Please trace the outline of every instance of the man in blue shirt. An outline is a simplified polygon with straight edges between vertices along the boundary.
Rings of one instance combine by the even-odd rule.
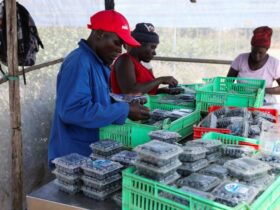
[[[121,54],[122,50],[122,46],[124,43],[134,47],[141,46],[138,42],[131,37],[128,23],[124,16],[113,10],[106,10],[94,14],[91,18],[91,22],[88,26],[92,31],[88,39],[79,41],[79,47],[70,53],[65,59],[61,66],[57,79],[57,94],[52,128],[50,138],[48,155],[49,167],[53,167],[51,161],[57,157],[63,156],[75,152],[89,157],[91,151],[89,147],[91,143],[99,140],[99,128],[112,124],[123,124],[128,116],[132,120],[146,119],[149,118],[149,110],[142,105],[136,103],[132,104],[121,102],[115,103],[111,101],[109,94],[109,78],[110,72],[109,67],[117,56]]]

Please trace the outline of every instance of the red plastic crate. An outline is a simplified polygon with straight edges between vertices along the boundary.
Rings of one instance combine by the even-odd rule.
[[[209,128],[201,127],[201,121],[198,125],[193,127],[194,131],[193,135],[194,139],[200,138],[204,135],[203,134],[210,132],[216,132],[220,133],[229,134],[231,133],[231,130],[223,128]],[[257,108],[248,108],[249,111],[252,111],[257,110],[263,112],[268,113],[276,117],[275,123],[277,124],[279,123],[278,116],[278,111],[275,109]],[[210,107],[209,108],[209,114],[214,111],[218,109],[222,108],[222,106],[212,106]],[[237,107],[229,107],[232,108],[239,108]]]

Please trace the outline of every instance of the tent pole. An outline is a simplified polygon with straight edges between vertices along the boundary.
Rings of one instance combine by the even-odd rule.
[[[7,51],[8,67],[9,77],[12,77],[13,79],[9,81],[9,97],[10,113],[11,135],[11,146],[12,152],[11,156],[12,160],[11,172],[12,188],[11,186],[12,206],[13,210],[23,210],[23,195],[22,197],[23,189],[23,170],[22,163],[23,165],[22,148],[21,118],[20,101],[20,89],[18,77],[18,60],[17,53],[18,49],[17,36],[17,27],[16,4],[16,0],[6,0],[5,3],[6,10],[7,30]]]

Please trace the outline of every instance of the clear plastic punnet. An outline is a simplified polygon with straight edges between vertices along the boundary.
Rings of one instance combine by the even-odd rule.
[[[222,156],[220,159],[215,162],[215,164],[218,164],[223,166],[226,162],[231,160],[235,159],[235,158],[227,156]]]
[[[190,187],[184,186],[179,189],[190,194],[196,195],[201,197],[204,198],[211,200],[213,200],[216,198],[210,193],[198,190],[195,189]]]
[[[109,188],[103,191],[100,191],[90,187],[86,186],[82,186],[82,190],[84,195],[88,197],[92,198],[96,200],[104,200],[110,196],[112,194],[120,189],[121,189],[121,185],[117,185],[111,188]]]
[[[122,151],[118,153],[117,153],[111,157],[111,160],[121,163],[121,164],[126,166],[133,165],[136,160],[138,157],[136,152],[134,151],[129,151],[125,150],[123,151]]]
[[[227,161],[224,165],[229,171],[231,175],[239,179],[241,179],[245,181],[251,181],[258,178],[265,176],[267,173],[271,168],[268,164],[259,160],[252,158],[248,157],[244,157],[244,158],[235,159],[230,161]]]
[[[110,95],[115,101],[120,102],[129,102],[127,103],[136,102],[146,102],[147,100],[147,96],[135,96],[124,94],[120,94],[110,93]]]
[[[213,140],[203,139],[199,139],[197,140],[188,141],[185,145],[186,146],[191,145],[195,146],[194,145],[203,147],[207,149],[207,153],[205,154],[209,154],[219,151],[220,147],[221,149],[222,143],[220,140]]]
[[[256,110],[254,112],[253,110],[253,114],[255,118],[255,119],[262,118],[263,118],[271,122],[275,122],[276,120],[275,116],[272,115],[268,113],[263,112]]]
[[[167,131],[161,130],[155,130],[157,131],[152,131],[147,135],[149,135],[151,139],[156,140],[157,140],[169,143],[173,143],[178,142],[181,137],[181,135],[180,135],[176,132]]]
[[[150,113],[151,119],[156,120],[156,121],[163,120],[168,117],[168,113],[170,115],[171,112],[166,110],[154,109],[156,110],[151,111]]]
[[[242,184],[238,182],[225,181],[213,190],[212,193],[216,198],[215,201],[224,204],[228,206],[233,207],[237,206],[239,203],[244,202],[248,204],[252,202],[259,192],[259,190],[254,187]]]
[[[105,156],[93,153],[92,154],[91,152],[90,157],[92,160],[105,159],[111,159],[112,156]]]
[[[146,162],[154,163],[160,167],[169,163],[171,158],[177,158],[179,154],[183,152],[183,149],[177,145],[171,144],[156,140],[153,140],[145,144],[137,146],[134,150],[136,151],[140,159],[145,161]]]
[[[115,193],[112,197],[112,198],[116,203],[117,205],[121,207],[122,205],[122,192],[119,192]]]
[[[54,174],[55,174],[57,179],[62,181],[71,185],[72,183],[72,185],[77,184],[79,184],[81,180],[80,179],[80,175],[74,174],[69,174],[62,171],[60,171],[57,169],[56,169],[51,172]]]
[[[239,158],[247,156],[251,156],[257,151],[252,147],[244,145],[223,145],[222,150],[223,155],[230,156],[230,157]]]
[[[196,173],[194,173],[189,176],[178,180],[176,184],[180,187],[187,186],[204,192],[209,191],[221,183],[221,181],[219,178],[212,176],[205,175]]]
[[[199,172],[199,173],[212,176],[215,176],[221,179],[222,180],[226,179],[227,177],[228,179],[229,173],[228,169],[220,165],[216,164],[212,164],[210,165],[209,166],[205,168],[200,171]]]
[[[181,162],[179,160],[174,163],[167,166],[160,167],[160,168],[149,165],[138,160],[135,163],[135,165],[140,175],[143,175],[149,178],[157,180],[165,179],[168,176],[175,173],[179,166],[181,166]]]
[[[218,152],[215,152],[207,155],[206,158],[207,159],[209,163],[213,163],[216,162],[221,158],[222,154],[219,150]]]
[[[205,159],[201,159],[199,160],[198,160],[194,162],[183,162],[181,166],[177,170],[179,174],[183,176],[187,176],[202,169],[203,168],[207,167],[209,164],[207,160]]]
[[[59,189],[60,190],[69,194],[75,194],[79,192],[80,192],[80,185],[71,185],[64,182],[60,180],[56,179],[54,181],[55,184]]]
[[[260,139],[260,151],[264,154],[276,156],[279,156],[280,158],[280,127],[276,127],[268,130],[264,130],[261,132]]]
[[[90,160],[88,161],[81,167],[85,175],[101,180],[105,179],[119,172],[120,170],[123,166],[119,163],[110,160],[100,159],[98,160],[94,160],[96,161]]]
[[[84,184],[85,185],[87,186],[101,191],[106,189],[111,188],[117,185],[120,185],[121,183],[121,176],[120,174],[116,174],[112,176],[110,176],[111,180],[109,180],[106,182],[100,182],[100,180],[89,178],[91,177],[86,176],[82,176],[81,178]]]
[[[57,158],[52,161],[52,163],[54,163],[56,168],[60,171],[67,173],[78,173],[80,172],[80,168],[85,162],[89,160],[89,158],[78,154],[76,153],[71,153],[71,154]]]
[[[165,191],[160,191],[158,195],[160,197],[165,198],[172,201],[176,203],[178,203],[184,206],[188,206],[190,205],[189,200],[173,194],[169,193]]]
[[[183,146],[183,150],[185,150],[179,156],[180,161],[185,162],[190,162],[197,161],[197,160],[205,158],[207,150],[208,149],[202,148],[204,147],[192,146]]]
[[[181,177],[176,171],[177,170],[172,170],[168,172],[164,175],[160,176],[158,176],[158,173],[156,177],[153,175],[155,175],[154,173],[149,171],[143,170],[140,169],[135,172],[135,174],[146,177],[147,178],[152,179],[158,182],[170,185],[171,184],[173,183]]]
[[[102,140],[91,144],[90,146],[92,150],[93,153],[96,154],[104,156],[110,156],[119,152],[122,150],[123,150],[123,145],[119,142],[112,140],[108,139],[106,140]]]
[[[262,177],[258,179],[253,180],[249,182],[244,182],[244,184],[251,186],[253,186],[260,190],[261,191],[265,191],[272,183],[275,179],[275,175],[273,174],[271,175],[267,174],[267,175]]]
[[[156,168],[167,168],[174,164],[177,164],[178,160],[178,156],[176,156],[171,158],[167,160],[162,161],[164,160],[162,160],[157,162],[154,162],[153,160],[145,158],[141,158],[141,157],[136,160],[137,161],[145,165]]]
[[[252,156],[255,158],[261,161],[265,162],[271,166],[272,168],[272,172],[277,173],[277,174],[280,173],[280,157],[278,156],[269,155],[260,153],[256,154],[258,155]]]

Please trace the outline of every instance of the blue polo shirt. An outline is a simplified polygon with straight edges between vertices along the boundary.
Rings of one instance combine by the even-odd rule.
[[[73,51],[67,56],[62,64],[57,77],[57,85],[55,109],[52,125],[48,153],[49,167],[54,166],[51,162],[54,158],[66,155],[75,152],[89,157],[91,151],[89,147],[91,143],[99,140],[99,128],[112,124],[123,124],[128,116],[129,106],[127,103],[113,103],[110,98],[109,93],[109,82],[110,70],[97,55],[87,44],[85,40],[80,40],[78,48]]]

